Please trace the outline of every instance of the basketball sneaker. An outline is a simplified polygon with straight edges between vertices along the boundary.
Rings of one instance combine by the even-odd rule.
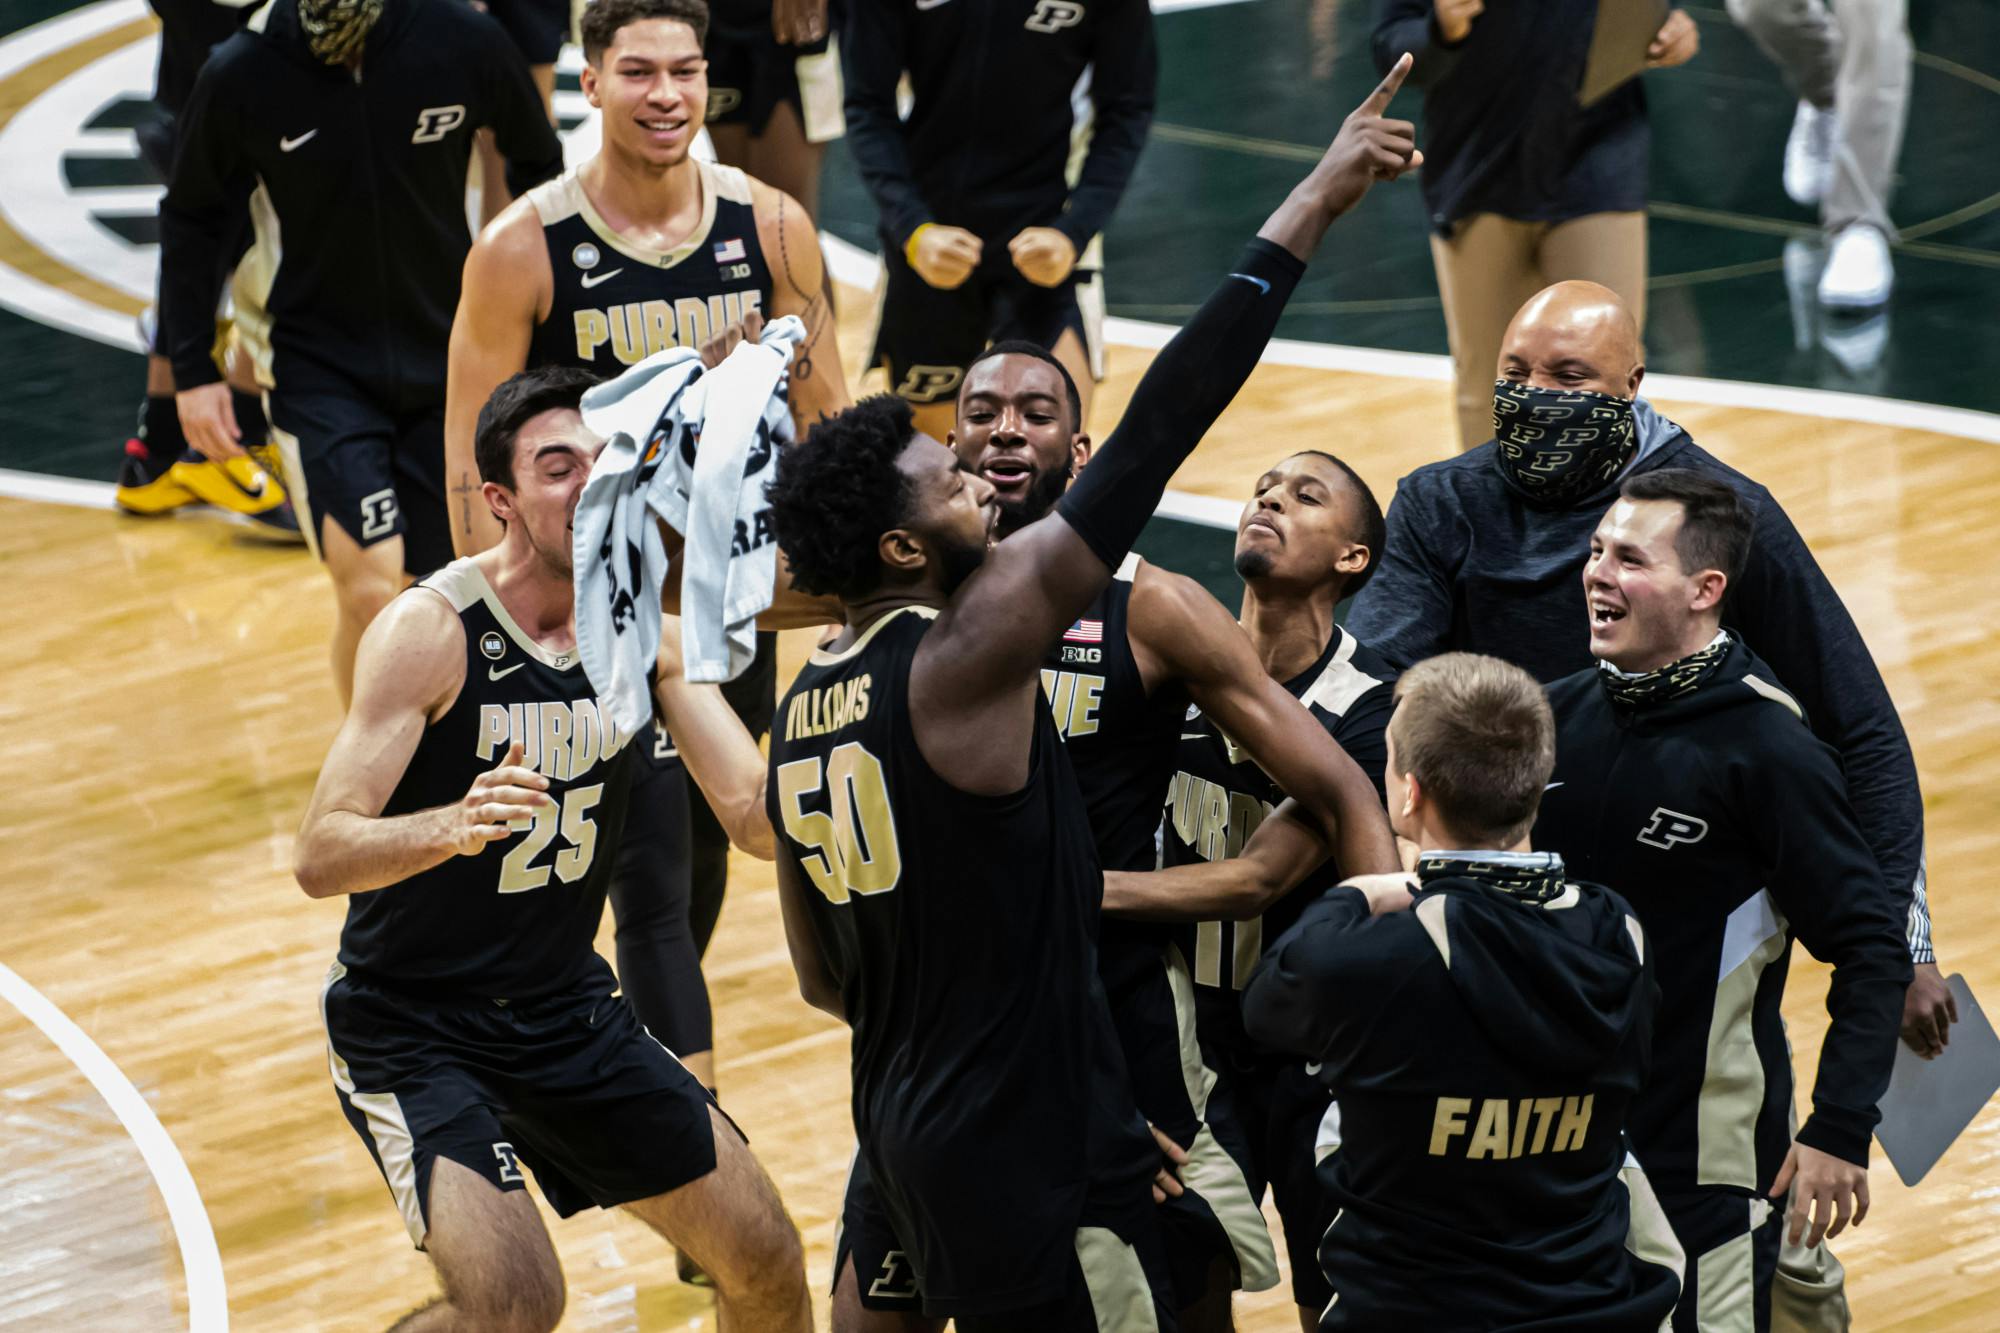
[[[144,441],[134,436],[126,442],[120,463],[114,497],[115,504],[126,513],[142,516],[156,516],[197,502],[196,495],[172,475],[175,464],[170,463],[163,467],[156,466]]]

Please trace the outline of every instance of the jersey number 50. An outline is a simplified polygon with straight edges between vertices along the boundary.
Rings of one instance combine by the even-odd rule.
[[[508,853],[502,865],[497,892],[516,893],[540,889],[548,883],[552,869],[564,883],[574,883],[588,874],[597,845],[597,826],[590,814],[602,796],[603,783],[568,789],[558,807],[541,807],[527,829],[527,836]],[[531,864],[552,842],[559,829],[569,846],[556,854],[551,864],[536,866]]]
[[[834,748],[825,766],[825,784],[831,813],[805,810],[804,800],[822,790],[822,761],[816,757],[789,762],[778,767],[779,807],[786,834],[807,850],[799,861],[818,890],[835,904],[847,902],[851,893],[870,894],[893,890],[901,876],[900,854],[881,761],[857,742],[848,742]]]

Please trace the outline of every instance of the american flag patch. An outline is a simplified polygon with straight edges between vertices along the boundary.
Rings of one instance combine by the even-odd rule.
[[[1099,644],[1103,642],[1103,624],[1102,620],[1080,619],[1063,634],[1063,641],[1068,642]]]
[[[713,244],[714,261],[718,263],[740,262],[746,260],[747,256],[745,245],[741,238],[733,238]]]

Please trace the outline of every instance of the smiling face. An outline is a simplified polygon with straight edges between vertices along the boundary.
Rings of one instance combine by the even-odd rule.
[[[961,390],[952,447],[961,464],[992,487],[1000,512],[1000,533],[1003,537],[1048,514],[1090,454],[1089,438],[1075,431],[1060,371],[1046,361],[1022,353],[989,356],[970,367]]]
[[[993,486],[962,464],[954,452],[935,439],[920,432],[911,438],[896,462],[909,487],[909,510],[904,523],[881,538],[884,562],[894,568],[928,572],[940,592],[948,598],[981,565],[997,537],[1000,511]]]
[[[1713,638],[1719,625],[1720,605],[1727,579],[1719,569],[1685,571],[1676,543],[1686,516],[1682,506],[1672,500],[1620,500],[1606,515],[1594,533],[1583,577],[1590,618],[1592,655],[1626,672],[1653,671],[1698,650]]]
[[[573,576],[572,541],[574,514],[593,464],[605,441],[585,427],[576,408],[554,408],[530,418],[515,436],[512,487],[489,481],[483,486],[493,511],[507,524],[509,536],[518,530],[547,574],[567,580]]]
[[[1350,481],[1337,465],[1315,454],[1299,454],[1286,459],[1260,477],[1238,523],[1234,562],[1237,572],[1248,582],[1315,588],[1335,579],[1346,580],[1368,566],[1370,549],[1359,541]]]
[[[688,23],[668,18],[647,18],[627,23],[619,28],[596,65],[585,65],[580,84],[590,104],[602,110],[603,143],[622,157],[662,169],[684,162],[703,121],[708,96],[707,65],[699,39]]]

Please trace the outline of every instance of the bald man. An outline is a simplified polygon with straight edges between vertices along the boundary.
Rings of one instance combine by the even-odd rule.
[[[1686,468],[1723,480],[1742,495],[1754,514],[1754,537],[1742,579],[1731,592],[1726,622],[1752,644],[1801,703],[1816,734],[1840,752],[1853,806],[1880,867],[1910,907],[1909,936],[1917,974],[1906,999],[1902,1037],[1921,1054],[1941,1051],[1953,1013],[1932,953],[1923,866],[1923,810],[1914,761],[1894,704],[1850,615],[1771,492],[1709,454],[1637,394],[1645,373],[1636,323],[1615,293],[1594,283],[1564,282],[1538,292],[1518,311],[1505,333],[1493,395],[1494,440],[1456,457],[1420,468],[1401,481],[1389,512],[1381,567],[1356,599],[1346,627],[1401,669],[1446,650],[1488,653],[1518,664],[1546,683],[1592,665],[1582,573],[1593,529],[1629,475],[1664,467]]]

